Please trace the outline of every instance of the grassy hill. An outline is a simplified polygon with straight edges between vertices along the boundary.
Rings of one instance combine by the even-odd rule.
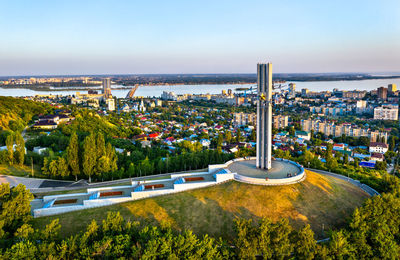
[[[93,219],[100,221],[105,218],[107,211],[120,211],[126,220],[139,221],[146,224],[163,225],[170,225],[177,230],[190,229],[199,235],[206,234],[216,237],[220,236],[229,239],[233,233],[234,219],[237,217],[258,219],[266,216],[276,222],[281,218],[288,218],[294,227],[300,227],[308,222],[319,237],[323,237],[322,226],[327,230],[342,226],[355,208],[361,205],[368,195],[358,188],[345,181],[330,177],[324,176],[308,171],[306,180],[300,184],[273,187],[250,185],[232,181],[221,185],[170,195],[152,198],[105,207],[73,212],[60,215],[34,219],[35,228],[42,228],[52,219],[59,218],[62,226],[61,233],[65,236],[84,230],[87,224]]]
[[[48,112],[52,109],[49,104],[48,104],[17,98],[0,96],[0,130],[22,131],[25,125],[31,120],[34,115],[43,114]]]

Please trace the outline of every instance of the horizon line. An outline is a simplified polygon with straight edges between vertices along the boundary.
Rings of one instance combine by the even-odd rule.
[[[137,76],[160,75],[257,75],[257,72],[252,73],[238,72],[233,73],[128,73],[120,74],[116,73],[110,74],[103,73],[105,74],[29,74],[21,75],[23,74],[17,75],[0,75],[0,78],[21,77],[74,77],[72,76],[87,77],[91,76],[94,77],[117,76]],[[400,77],[400,71],[389,71],[387,72],[277,72],[272,74],[279,75],[298,75],[305,74],[312,75],[310,74],[317,75],[336,75],[334,74],[345,75],[360,74],[374,76],[383,76],[381,77],[387,76]],[[393,75],[378,75],[380,74],[395,74]]]

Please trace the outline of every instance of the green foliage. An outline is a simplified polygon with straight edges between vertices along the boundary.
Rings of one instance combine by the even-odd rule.
[[[44,133],[40,134],[37,138],[32,138],[30,139],[26,142],[26,146],[28,150],[32,150],[34,147],[38,146],[51,148],[52,150],[57,152],[66,150],[69,144],[69,138],[66,136],[61,132],[57,130],[54,130],[48,135]]]
[[[83,173],[87,176],[89,177],[89,182],[91,182],[91,177],[95,172],[95,168],[97,160],[96,144],[95,135],[92,133],[84,139],[83,150],[84,151],[83,156],[83,164],[82,162],[83,168]]]
[[[15,160],[17,164],[22,165],[23,165],[24,161],[25,151],[25,142],[20,132],[16,134],[15,142],[16,146],[15,151]]]
[[[83,109],[79,110],[74,113],[75,119],[70,123],[72,124],[64,125],[60,126],[61,131],[66,135],[72,135],[72,133],[76,133],[79,135],[83,133],[87,134],[93,132],[106,134],[104,135],[126,137],[130,135],[130,131],[129,128],[117,127],[117,125],[112,123],[113,118],[102,117],[97,114],[94,111]]]
[[[12,189],[7,185],[0,185],[1,212],[0,216],[1,230],[1,241],[3,250],[0,254],[0,259],[74,259],[101,258],[112,259],[116,258],[127,259],[255,259],[259,257],[266,259],[367,259],[373,258],[382,259],[398,259],[400,255],[399,239],[400,235],[400,217],[398,213],[400,209],[400,181],[387,182],[392,187],[393,193],[373,197],[367,200],[363,206],[355,211],[347,228],[330,232],[329,242],[317,244],[312,231],[308,225],[295,231],[291,226],[286,218],[274,223],[267,219],[262,219],[255,223],[250,219],[237,219],[235,227],[236,236],[233,241],[216,240],[208,236],[198,237],[190,231],[175,232],[169,227],[144,226],[139,223],[125,222],[119,212],[109,212],[100,227],[94,219],[84,231],[68,238],[60,239],[58,232],[60,228],[58,219],[54,220],[47,225],[44,230],[35,230],[29,225],[30,213],[29,201],[33,198],[22,185]]]
[[[0,239],[7,238],[11,236],[25,223],[30,220],[31,216],[30,211],[30,202],[33,198],[33,195],[26,189],[24,185],[21,184],[11,189],[8,183],[6,184],[1,184],[0,187]]]
[[[75,133],[73,133],[70,138],[69,144],[67,148],[67,160],[69,168],[69,169],[74,176],[75,176],[75,180],[77,181],[77,176],[80,172],[79,148],[78,137]]]
[[[384,194],[381,196],[376,196],[368,200],[363,207],[355,210],[353,217],[350,223],[351,240],[358,251],[358,255],[362,258],[367,258],[376,257],[380,259],[389,259],[396,255],[400,256],[400,247],[399,242],[400,234],[399,230],[400,226],[400,198],[391,194]]]
[[[49,104],[45,103],[36,102],[19,98],[0,96],[0,130],[10,130],[16,132],[21,132],[28,123],[32,120],[33,116],[40,114],[46,114],[52,110],[51,106]]]
[[[13,149],[14,140],[13,135],[9,135],[6,140],[7,154],[8,163],[11,165],[13,164],[14,158],[14,147]]]
[[[42,173],[49,176],[53,178],[61,177],[62,178],[66,177],[70,175],[70,173],[67,162],[64,158],[65,157],[57,157],[59,156],[52,158],[46,157],[48,158],[44,158],[44,164],[42,168]]]

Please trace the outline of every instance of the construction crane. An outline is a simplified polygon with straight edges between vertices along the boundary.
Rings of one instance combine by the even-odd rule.
[[[290,87],[286,84],[282,84],[280,81],[279,84],[277,82],[273,83],[273,89],[275,93],[281,96],[283,96],[285,92],[287,92],[289,88]],[[243,92],[243,94],[242,94],[245,98],[247,95],[248,94],[256,94],[257,92],[257,86],[255,85],[247,88],[246,87],[238,88],[235,89],[236,92]]]
[[[257,88],[256,86],[252,86],[248,88],[236,88],[235,90],[236,92],[240,92],[243,91],[243,96],[246,97],[249,91],[250,94],[253,94],[257,92]]]
[[[139,86],[140,85],[135,85],[128,93],[126,96],[126,98],[132,98],[134,95]]]

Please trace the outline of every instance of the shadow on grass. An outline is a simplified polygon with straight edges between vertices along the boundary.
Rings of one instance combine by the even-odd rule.
[[[221,237],[230,241],[234,236],[234,222],[235,218],[253,219],[255,223],[264,216],[275,222],[281,218],[287,218],[295,229],[309,223],[319,239],[322,235],[322,224],[325,230],[342,226],[346,218],[351,215],[355,207],[360,206],[366,197],[359,194],[363,193],[351,186],[310,172],[304,182],[293,185],[273,187],[258,186],[234,182],[230,182],[213,187],[156,197],[105,207],[73,212],[61,215],[38,219],[36,227],[43,227],[55,218],[59,218],[62,225],[62,234],[67,236],[85,229],[92,219],[96,219],[99,224],[106,218],[108,211],[119,211],[126,221],[140,221],[142,225],[170,226],[175,231],[191,230],[199,236],[207,234],[216,238]]]

